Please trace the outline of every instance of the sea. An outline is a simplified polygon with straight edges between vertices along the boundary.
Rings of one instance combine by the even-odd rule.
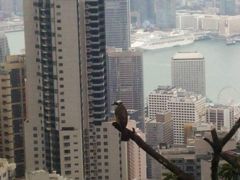
[[[145,51],[143,54],[144,84],[144,96],[146,100],[149,93],[156,88],[161,85],[171,85],[171,59],[175,53],[180,52],[190,52],[195,51],[199,52],[204,55],[205,59],[206,77],[206,88],[207,98],[214,103],[218,103],[232,105],[240,104],[240,44],[230,45],[226,45],[224,40],[212,40],[208,40],[198,41],[190,45],[168,48],[151,51]],[[7,33],[8,41],[10,49],[10,54],[18,54],[23,52],[24,46],[24,32],[22,31]]]

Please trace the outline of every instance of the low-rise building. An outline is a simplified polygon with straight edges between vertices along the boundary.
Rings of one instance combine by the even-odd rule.
[[[15,178],[15,174],[16,164],[14,163],[7,163],[9,162],[5,159],[0,159],[0,179],[3,180],[14,180]]]
[[[71,180],[73,179],[65,178],[62,176],[61,176],[54,171],[51,173],[49,173],[43,170],[36,170],[38,171],[27,172],[26,175],[26,180]]]

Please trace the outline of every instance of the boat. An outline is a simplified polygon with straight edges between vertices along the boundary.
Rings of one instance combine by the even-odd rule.
[[[190,33],[183,33],[185,32],[181,31],[182,32],[176,31],[169,33],[158,31],[153,31],[155,32],[150,32],[140,33],[134,36],[133,35],[134,39],[132,45],[133,48],[137,48],[143,50],[155,50],[164,48],[175,47],[186,45],[193,43],[195,39],[194,35]]]
[[[226,39],[226,45],[232,45],[236,44],[236,41],[234,39],[228,38],[230,39]]]

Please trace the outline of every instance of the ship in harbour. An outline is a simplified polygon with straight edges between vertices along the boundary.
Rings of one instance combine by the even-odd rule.
[[[155,50],[159,49],[172,47],[179,46],[187,45],[192,43],[195,41],[195,37],[194,34],[185,32],[183,31],[177,31],[169,32],[155,31],[151,32],[137,31],[132,36],[132,47],[135,48],[143,50]]]

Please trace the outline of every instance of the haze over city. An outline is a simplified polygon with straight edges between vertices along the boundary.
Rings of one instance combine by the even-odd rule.
[[[222,140],[234,126],[238,128],[240,113],[240,0],[0,0],[0,179],[7,180],[132,180],[142,180],[193,179],[197,180],[220,179],[240,179],[239,165],[231,162],[237,162],[240,153],[239,144],[240,135],[238,131],[234,132],[225,144]],[[164,158],[179,171],[175,171],[148,152],[146,147],[151,149]],[[217,142],[213,135],[215,131],[221,143],[213,147],[210,141]],[[142,140],[146,145],[140,144],[136,137]],[[218,145],[220,152],[213,150]],[[218,157],[217,164],[212,162]]]

